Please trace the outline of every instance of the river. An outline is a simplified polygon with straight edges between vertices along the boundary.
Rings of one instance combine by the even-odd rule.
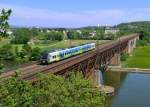
[[[103,81],[105,85],[113,86],[115,89],[115,95],[107,100],[108,102],[108,107],[149,107],[150,105],[150,74],[131,73],[113,72],[112,72],[108,71],[103,74]]]

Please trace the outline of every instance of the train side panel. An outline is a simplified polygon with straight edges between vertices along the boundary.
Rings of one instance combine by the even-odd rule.
[[[70,57],[73,56],[86,52],[94,49],[95,47],[95,43],[90,43],[92,44],[88,44],[80,46],[79,46],[72,48],[67,49],[55,52],[49,53],[49,55],[47,59],[48,59],[48,63],[52,63],[53,62],[62,60]]]

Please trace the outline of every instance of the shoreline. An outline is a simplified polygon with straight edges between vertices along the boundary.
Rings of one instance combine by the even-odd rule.
[[[134,73],[145,73],[150,74],[150,69],[136,68],[121,68],[121,66],[109,66],[107,71],[119,72],[123,72]]]

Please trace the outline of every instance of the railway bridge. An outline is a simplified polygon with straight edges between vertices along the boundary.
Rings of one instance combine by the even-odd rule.
[[[20,72],[19,78],[21,78],[32,82],[36,80],[36,74],[40,72],[43,73],[51,73],[59,75],[66,75],[71,72],[81,71],[85,77],[90,78],[90,77],[96,70],[100,69],[105,71],[107,69],[108,65],[119,65],[120,63],[120,54],[125,52],[130,54],[135,46],[136,46],[136,42],[139,38],[139,34],[133,34],[128,36],[127,36],[111,42],[96,46],[96,47],[94,50],[78,55],[64,60],[47,65],[41,65],[35,64],[18,69]],[[16,75],[16,70],[12,70],[14,71],[7,72],[2,74],[0,77],[4,77],[12,76]],[[96,77],[95,78],[96,80]]]

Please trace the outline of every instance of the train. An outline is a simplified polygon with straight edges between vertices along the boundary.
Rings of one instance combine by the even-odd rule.
[[[65,59],[69,58],[73,56],[78,55],[91,50],[95,49],[95,43],[90,43],[86,44],[70,48],[63,49],[59,50],[56,50],[51,52],[47,52],[42,55],[40,59],[41,64],[48,64],[59,61]]]

